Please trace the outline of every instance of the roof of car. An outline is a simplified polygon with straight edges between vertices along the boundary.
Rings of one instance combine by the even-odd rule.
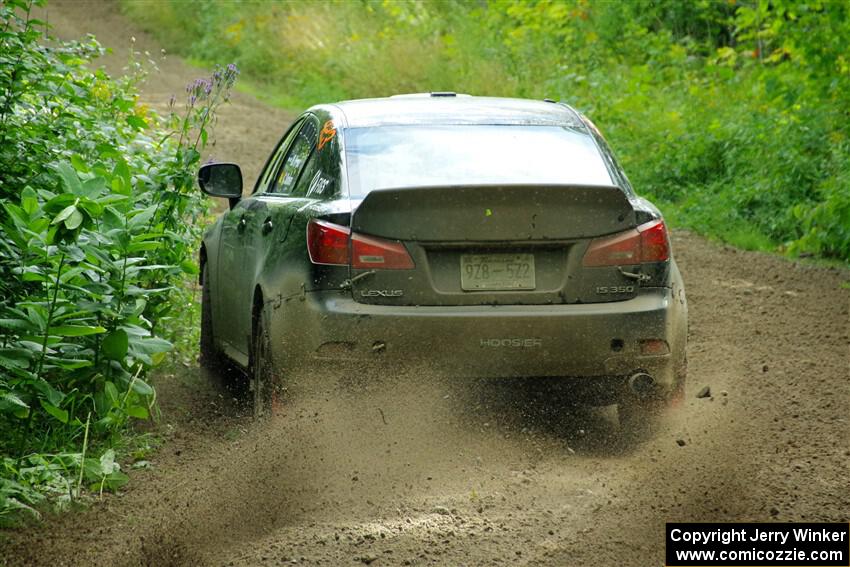
[[[329,105],[335,110],[334,114],[342,114],[343,127],[356,127],[417,124],[490,124],[566,126],[580,129],[583,125],[577,112],[565,104],[536,100],[471,96],[452,93],[423,93],[421,94],[399,95],[386,98],[365,99],[344,101]]]

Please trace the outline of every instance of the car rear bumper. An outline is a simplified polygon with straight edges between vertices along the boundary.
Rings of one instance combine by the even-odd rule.
[[[634,298],[626,301],[575,305],[505,306],[433,306],[407,307],[363,304],[340,292],[312,292],[272,314],[273,336],[279,337],[279,358],[283,368],[300,368],[319,361],[370,361],[378,364],[424,366],[435,372],[472,377],[627,376],[639,370],[650,373],[660,386],[672,387],[675,377],[675,365],[683,354],[686,329],[683,299],[674,298],[670,288],[645,288]],[[659,338],[669,344],[669,353],[642,354],[641,341]]]

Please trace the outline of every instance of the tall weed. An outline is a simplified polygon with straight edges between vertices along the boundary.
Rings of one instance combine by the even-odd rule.
[[[163,326],[186,279],[198,273],[193,258],[206,205],[193,184],[216,107],[226,101],[238,73],[232,65],[187,86],[185,104],[173,105],[169,116],[161,117],[139,102],[135,86],[140,74],[114,80],[89,64],[103,49],[95,42],[42,42],[43,23],[30,18],[30,1],[6,0],[0,7],[0,211],[0,428],[4,433],[0,440],[0,518],[22,511],[33,511],[45,494],[58,493],[74,499],[82,482],[97,490],[113,489],[127,481],[111,448],[94,457],[91,451],[115,444],[131,419],[150,419],[155,409],[155,392],[145,379],[147,371],[160,362],[172,345],[162,337],[168,331]]]

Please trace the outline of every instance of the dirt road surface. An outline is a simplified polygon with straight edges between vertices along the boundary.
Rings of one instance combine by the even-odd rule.
[[[0,534],[0,565],[503,565],[558,566],[610,565],[642,567],[663,565],[665,521],[850,521],[850,365],[848,358],[848,271],[805,264],[719,245],[684,231],[676,231],[672,242],[688,288],[691,321],[689,352],[690,372],[685,404],[651,440],[636,445],[620,441],[610,410],[577,410],[501,388],[404,375],[364,381],[357,376],[319,377],[293,394],[282,415],[260,425],[251,422],[227,393],[194,368],[156,377],[163,407],[163,447],[151,457],[152,470],[132,471],[129,488],[83,511],[47,519],[41,526]],[[291,117],[241,94],[220,116],[215,157],[244,164],[251,180]],[[48,17],[61,37],[78,37],[89,31],[121,55],[136,37],[135,48],[160,54],[155,42],[125,21],[112,4],[51,3]],[[201,72],[168,55],[143,89],[146,101],[159,106]],[[697,400],[695,393],[709,385],[713,397]],[[111,70],[120,70],[121,56],[106,61]]]

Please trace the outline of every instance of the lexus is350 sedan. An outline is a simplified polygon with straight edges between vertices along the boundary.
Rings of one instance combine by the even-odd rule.
[[[414,363],[459,379],[497,377],[539,380],[596,405],[617,403],[622,428],[639,427],[654,408],[681,396],[686,373],[687,308],[682,279],[672,255],[667,229],[658,208],[636,194],[597,128],[579,112],[562,103],[430,93],[317,105],[304,112],[282,136],[248,196],[243,195],[241,170],[235,164],[208,164],[199,171],[199,185],[209,195],[228,198],[230,207],[206,232],[200,252],[203,291],[201,361],[211,367],[228,358],[249,375],[256,416],[270,412],[277,389],[291,373],[319,368],[322,364],[369,363],[391,369]]]

